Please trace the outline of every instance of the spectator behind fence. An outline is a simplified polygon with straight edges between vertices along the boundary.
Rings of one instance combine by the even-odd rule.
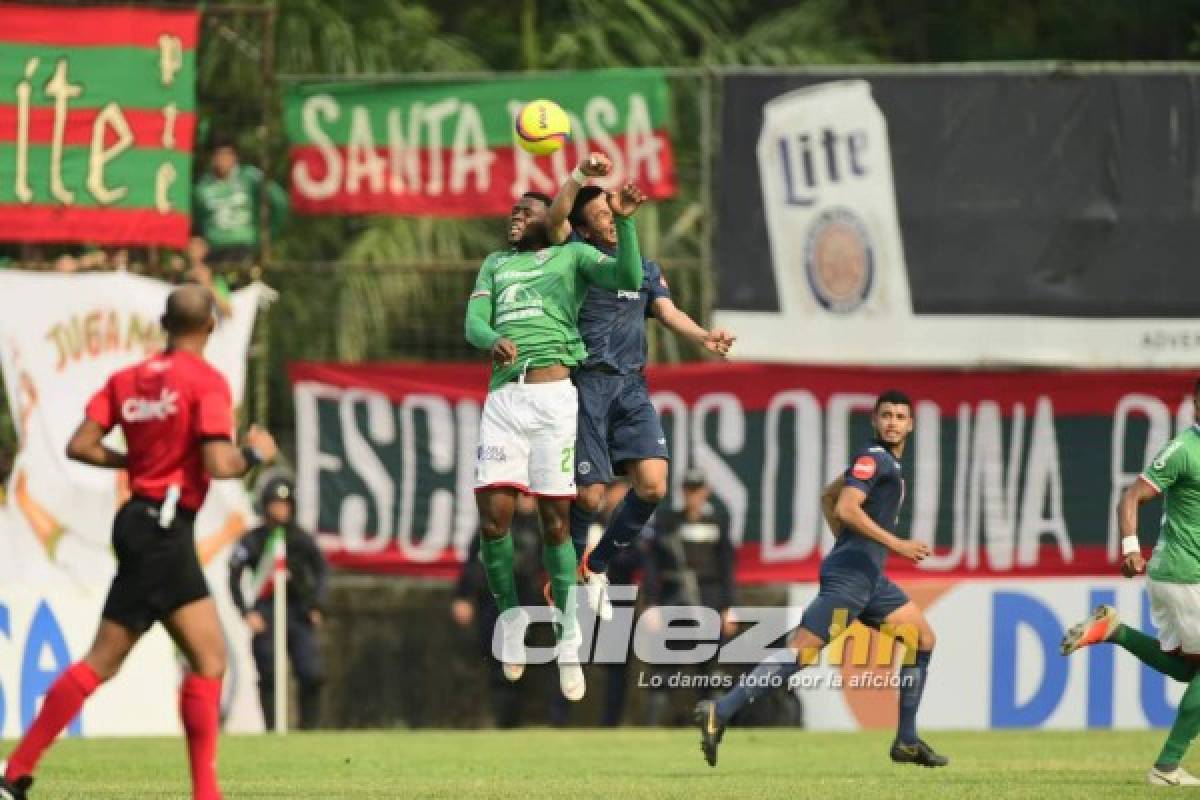
[[[319,717],[320,689],[324,678],[316,630],[323,622],[321,609],[325,606],[328,567],[313,537],[294,523],[294,485],[289,479],[277,475],[266,482],[260,497],[264,523],[247,533],[234,550],[229,563],[231,596],[253,634],[252,651],[259,675],[259,694],[266,727],[273,730],[275,718],[273,584],[271,580],[274,554],[269,545],[273,531],[282,528],[286,533],[287,569],[287,649],[299,687],[299,727],[306,730],[316,727]],[[252,605],[246,602],[241,578],[247,568],[251,569],[254,580]]]
[[[240,164],[237,146],[229,139],[214,137],[210,171],[199,179],[193,191],[193,232],[206,240],[209,247],[208,262],[212,264],[236,263],[257,260],[260,243],[260,192],[266,187],[272,236],[277,234],[287,214],[287,195],[277,183],[266,181],[259,168]]]
[[[721,618],[721,637],[723,642],[736,632],[736,624],[729,611],[733,604],[734,578],[734,550],[730,536],[728,518],[715,510],[709,501],[711,492],[705,473],[696,467],[687,471],[683,480],[684,504],[681,510],[661,509],[650,523],[651,530],[646,539],[645,597],[650,606],[703,606],[717,611]],[[668,700],[666,689],[670,675],[677,667],[663,673],[663,688],[651,690],[647,698],[646,723],[654,725],[662,723]],[[716,677],[714,660],[695,666],[699,676]],[[702,679],[696,683],[702,696],[712,693]],[[653,622],[655,609],[651,608],[645,613]]]
[[[504,676],[500,664],[492,655],[493,632],[499,614],[495,601],[488,588],[480,555],[480,537],[477,531],[468,547],[468,551],[455,587],[451,610],[454,621],[463,629],[475,623],[478,646],[488,664],[490,695],[494,722],[498,728],[513,728],[522,724],[521,713],[522,683],[509,682]],[[519,603],[530,606],[546,604],[543,594],[544,574],[541,562],[541,530],[535,497],[519,493],[510,531],[514,547],[514,574]],[[555,681],[548,700],[547,719],[554,724],[565,722],[566,704]]]

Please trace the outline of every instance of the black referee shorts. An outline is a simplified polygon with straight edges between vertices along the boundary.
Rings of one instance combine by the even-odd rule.
[[[197,554],[194,539],[194,513],[178,508],[171,526],[164,530],[158,521],[159,502],[134,497],[119,510],[114,520],[113,541],[118,567],[102,613],[103,618],[117,623],[137,633],[142,633],[178,609],[210,594]]]

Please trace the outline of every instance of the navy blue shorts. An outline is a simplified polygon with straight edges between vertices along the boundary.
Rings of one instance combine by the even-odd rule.
[[[820,586],[818,594],[805,610],[800,626],[821,637],[828,643],[831,639],[830,628],[835,622],[842,627],[839,632],[856,620],[877,630],[889,615],[910,601],[905,592],[885,575],[872,567],[841,559],[835,559],[831,564],[829,560],[823,562],[820,573]]]
[[[649,458],[668,458],[666,441],[658,415],[651,402],[644,376],[639,373],[624,375],[610,374],[594,370],[580,369],[572,376],[578,391],[578,416],[575,467],[577,485],[607,484],[613,480],[616,471],[623,471],[624,462]]]

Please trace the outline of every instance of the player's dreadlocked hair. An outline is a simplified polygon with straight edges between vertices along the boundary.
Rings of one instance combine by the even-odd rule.
[[[893,389],[889,389],[878,396],[874,404],[873,413],[878,412],[879,408],[885,403],[897,405],[905,405],[912,411],[912,403],[908,395],[898,390]]]
[[[586,219],[584,216],[584,209],[586,205],[598,196],[604,194],[604,190],[597,186],[589,185],[581,188],[578,193],[571,209],[568,215],[568,220],[573,228],[578,229],[586,225]]]

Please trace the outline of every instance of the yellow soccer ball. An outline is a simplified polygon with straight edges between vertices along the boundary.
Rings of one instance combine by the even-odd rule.
[[[570,120],[566,112],[557,104],[550,100],[540,99],[526,104],[520,111],[515,119],[514,135],[516,143],[524,150],[535,155],[547,155],[555,152],[563,146],[570,135]]]

